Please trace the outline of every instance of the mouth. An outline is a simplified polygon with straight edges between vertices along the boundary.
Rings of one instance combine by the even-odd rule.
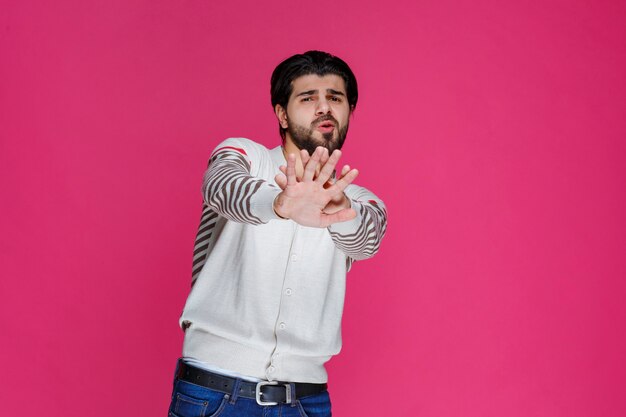
[[[335,124],[333,122],[329,121],[324,121],[320,123],[319,123],[316,129],[322,133],[328,133],[332,132],[335,128]]]

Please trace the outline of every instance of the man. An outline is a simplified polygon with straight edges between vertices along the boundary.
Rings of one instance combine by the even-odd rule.
[[[386,212],[382,201],[366,189],[351,184],[359,172],[345,165],[338,176],[334,174],[358,95],[356,79],[345,61],[324,52],[311,51],[288,58],[277,66],[271,78],[271,96],[283,144],[270,150],[248,139],[233,138],[223,141],[212,153],[203,183],[204,205],[194,252],[192,288],[180,320],[185,335],[182,359],[178,363],[169,416],[331,416],[330,401],[326,388],[327,376],[324,365],[341,347],[341,319],[344,299],[346,274],[353,261],[372,257],[377,251],[386,228]]]

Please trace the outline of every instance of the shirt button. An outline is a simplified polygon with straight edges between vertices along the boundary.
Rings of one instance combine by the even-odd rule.
[[[291,257],[292,262],[296,262],[298,258],[297,254],[292,254]]]
[[[273,373],[275,371],[275,367],[274,366],[270,366],[268,369],[268,370],[269,373]]]
[[[293,293],[292,289],[288,288],[285,290],[285,294],[289,296],[290,295]]]
[[[286,328],[286,324],[283,322],[282,321],[279,325],[280,330],[281,329],[285,329]]]

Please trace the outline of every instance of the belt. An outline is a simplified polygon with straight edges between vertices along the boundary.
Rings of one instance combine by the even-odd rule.
[[[327,384],[301,383],[294,383],[274,381],[262,381],[257,383],[240,380],[238,396],[248,398],[255,399],[258,404],[264,406],[283,404],[287,404],[300,398],[321,393],[327,391]],[[237,379],[194,367],[187,364],[181,359],[178,364],[177,379],[203,386],[210,389],[228,394],[233,394],[233,390],[235,386]]]

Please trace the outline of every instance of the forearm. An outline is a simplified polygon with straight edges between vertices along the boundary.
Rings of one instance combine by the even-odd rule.
[[[332,239],[337,247],[341,250],[349,257],[355,260],[360,260],[369,258],[375,255],[378,251],[383,237],[386,231],[387,219],[387,213],[383,202],[367,190],[360,188],[350,196],[352,208],[356,211],[357,216],[350,221],[334,224],[328,227]]]
[[[218,149],[210,159],[208,168],[205,174],[202,189],[204,202],[223,217],[236,222],[254,224],[263,224],[277,217],[272,208],[272,203],[277,194],[281,191],[278,187],[264,180],[254,177],[250,173],[250,161],[239,151],[226,149],[222,150]]]

